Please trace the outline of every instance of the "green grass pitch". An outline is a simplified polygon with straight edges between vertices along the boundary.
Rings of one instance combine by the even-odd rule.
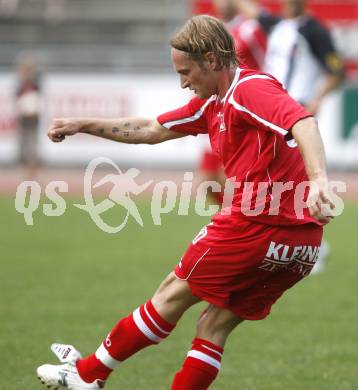
[[[171,214],[163,216],[163,226],[153,226],[149,212],[149,204],[143,201],[141,207],[144,223],[144,229],[132,221],[122,232],[115,235],[106,234],[99,230],[85,213],[68,204],[67,212],[61,217],[46,217],[39,211],[34,214],[34,226],[26,226],[22,215],[15,211],[13,199],[3,197],[0,201],[1,228],[0,233],[0,352],[0,390],[29,390],[42,389],[35,376],[35,367],[43,363],[56,361],[48,346],[53,342],[72,343],[85,354],[92,353],[116,321],[150,297],[160,282],[179,260],[189,241],[208,220],[194,215],[186,217]],[[326,228],[325,236],[331,246],[332,252],[326,271],[318,276],[309,277],[290,291],[275,305],[270,318],[259,322],[245,322],[236,329],[227,343],[222,370],[212,389],[221,390],[341,390],[358,389],[358,366],[357,237],[358,204],[351,203],[346,206],[345,213]],[[121,365],[108,382],[107,389],[142,390],[170,389],[171,377],[181,365],[195,331],[195,321],[204,305],[198,305],[187,312],[170,338],[158,346],[146,349]],[[114,221],[120,216],[111,214],[110,219]]]

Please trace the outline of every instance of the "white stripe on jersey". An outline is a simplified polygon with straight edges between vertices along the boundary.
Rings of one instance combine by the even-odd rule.
[[[206,101],[204,105],[200,107],[200,108],[193,116],[189,117],[187,117],[172,121],[161,124],[166,128],[169,129],[173,126],[192,122],[200,118],[203,114],[206,108],[212,101],[216,100],[217,96],[213,95]]]
[[[286,135],[288,132],[280,127],[276,125],[269,122],[250,111],[246,108],[245,107],[240,105],[234,100],[233,96],[232,96],[229,101],[231,103],[235,106],[235,108],[239,110],[247,113],[260,122],[283,135]]]
[[[259,132],[257,129],[258,143],[258,159],[261,153],[261,142]]]
[[[217,360],[208,355],[196,350],[190,350],[187,355],[188,357],[192,357],[200,360],[218,369],[219,370],[221,366],[221,363]]]
[[[242,111],[247,113],[257,120],[273,130],[283,135],[287,135],[288,131],[264,119],[260,117],[256,114],[252,112],[245,107],[236,102],[234,98],[234,94],[231,94],[229,101],[237,110]],[[271,77],[264,75],[252,75],[254,76],[249,76],[244,78],[237,83],[236,87],[243,82],[253,79],[272,79]]]
[[[224,97],[221,101],[224,105],[226,101],[229,95],[233,90],[236,86],[240,76],[242,68],[237,67],[234,78],[229,88]]]
[[[258,74],[259,75],[255,75],[244,77],[243,79],[239,80],[237,84],[235,85],[237,86],[246,81],[248,81],[252,79],[267,79],[274,80],[273,78],[266,75],[262,75]]]

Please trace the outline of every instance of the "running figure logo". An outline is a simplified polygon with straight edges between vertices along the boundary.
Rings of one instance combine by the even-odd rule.
[[[86,170],[84,178],[84,193],[85,205],[75,204],[75,206],[89,213],[92,219],[100,229],[108,233],[116,233],[122,230],[125,226],[131,215],[139,225],[143,227],[143,221],[135,202],[131,199],[130,194],[139,195],[144,191],[152,184],[153,179],[141,185],[137,184],[135,180],[140,173],[138,169],[134,168],[128,169],[124,174],[112,160],[104,157],[100,157],[91,161]],[[113,227],[104,222],[100,215],[116,205],[123,207],[126,211],[126,215],[123,222],[120,225]],[[97,188],[108,183],[114,184],[109,194],[108,198],[97,204],[93,203],[92,188]],[[95,170],[101,164],[108,164],[115,168],[118,174],[108,174],[96,183],[92,184],[93,175]]]

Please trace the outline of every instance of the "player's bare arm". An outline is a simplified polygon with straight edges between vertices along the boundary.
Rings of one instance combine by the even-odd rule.
[[[48,133],[49,138],[54,142],[61,142],[68,136],[72,136],[79,133],[85,133],[119,142],[134,144],[155,144],[182,137],[186,134],[171,131],[160,125],[156,119],[134,118],[106,119],[83,118],[79,119],[65,119],[55,119]]]
[[[323,223],[328,223],[332,217],[327,216],[327,209],[322,205],[327,205],[334,209],[334,205],[329,197],[328,190],[328,179],[326,169],[326,163],[324,147],[316,121],[313,117],[308,117],[297,122],[292,129],[292,134],[297,142],[303,157],[307,174],[311,182],[316,183],[310,188],[310,192],[307,200],[307,204],[311,215]]]

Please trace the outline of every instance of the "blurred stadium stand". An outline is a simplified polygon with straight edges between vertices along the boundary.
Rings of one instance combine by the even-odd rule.
[[[0,0],[0,42],[2,49],[0,53],[0,71],[10,67],[14,62],[17,53],[25,49],[36,53],[47,70],[95,71],[99,69],[110,72],[125,71],[153,72],[170,70],[170,60],[168,50],[168,38],[183,21],[192,13],[214,13],[211,0],[134,0]],[[309,0],[309,7],[312,13],[331,28],[338,48],[345,59],[346,65],[350,78],[358,79],[358,0]],[[275,12],[280,12],[280,0],[261,0],[263,5]]]
[[[103,71],[136,71],[148,73],[153,70],[170,70],[170,59],[168,51],[168,38],[189,14],[185,2],[170,0],[66,0],[0,0],[0,44],[2,48],[0,52],[0,68],[4,70],[12,66],[18,51],[29,50],[36,54],[43,68],[53,71],[95,71],[99,69]]]
[[[212,0],[0,0],[0,101],[2,109],[0,115],[0,164],[15,164],[18,154],[18,136],[16,126],[16,108],[14,100],[16,85],[14,65],[19,54],[29,52],[40,68],[42,92],[41,117],[39,129],[39,151],[41,160],[45,163],[55,163],[54,158],[61,159],[61,164],[84,162],[100,154],[125,161],[129,164],[137,164],[139,159],[146,164],[185,164],[195,166],[198,153],[197,142],[189,137],[159,146],[153,152],[138,148],[134,154],[130,146],[90,140],[68,143],[62,146],[62,153],[57,153],[44,135],[53,117],[80,116],[136,116],[153,116],[183,104],[187,97],[178,87],[178,79],[172,70],[168,39],[174,32],[190,15],[198,13],[213,13]],[[319,119],[324,135],[329,166],[333,167],[358,169],[358,116],[357,112],[358,80],[358,0],[309,0],[310,11],[331,28],[339,50],[345,60],[348,76],[345,88],[331,96],[327,101]],[[274,12],[280,12],[280,0],[261,0],[262,4]],[[186,153],[176,153],[181,147]]]

